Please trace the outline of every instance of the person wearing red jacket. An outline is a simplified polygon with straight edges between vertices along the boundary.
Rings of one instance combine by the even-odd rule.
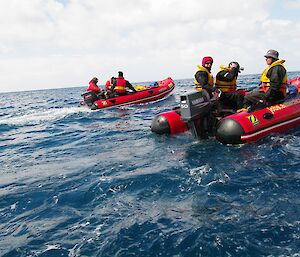
[[[99,78],[96,77],[92,78],[86,91],[88,92],[83,93],[82,96],[84,100],[84,101],[87,105],[92,106],[93,103],[97,100],[105,97],[104,93],[101,88],[97,85],[98,81],[98,79]]]
[[[89,85],[87,89],[88,92],[91,91],[95,92],[97,94],[101,93],[102,91],[97,84],[98,83],[98,79],[99,78],[95,77],[89,82]]]
[[[127,94],[126,87],[133,91],[133,92],[137,92],[130,82],[124,79],[123,73],[124,72],[120,71],[118,72],[118,76],[115,81],[115,85],[114,83],[111,87],[111,90],[117,94],[117,95],[122,96],[120,95],[125,95]]]
[[[111,79],[107,80],[106,84],[105,85],[106,91],[109,93],[113,92],[112,91],[112,86],[116,84],[116,79],[115,77],[111,77]]]

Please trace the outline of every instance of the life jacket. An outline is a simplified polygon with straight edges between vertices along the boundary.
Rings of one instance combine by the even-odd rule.
[[[212,87],[213,87],[214,83],[214,79],[213,76],[209,70],[204,67],[200,65],[197,65],[198,70],[196,71],[203,71],[207,73],[208,77],[208,85]],[[194,78],[194,84],[195,84],[197,89],[201,90],[202,89],[202,85],[195,79],[197,78]]]
[[[231,81],[222,81],[217,79],[217,75],[215,84],[216,88],[221,90],[223,92],[235,92],[237,87],[237,81],[236,77]],[[220,67],[221,70],[218,72],[223,71],[230,71],[230,68],[222,65]]]
[[[89,87],[87,89],[88,93],[90,91],[94,91],[95,93],[99,93],[101,90],[95,83],[92,79],[89,83]]]
[[[117,93],[124,93],[126,92],[125,88],[126,90],[126,80],[122,77],[117,77],[116,80],[116,84],[115,88],[114,88]]]
[[[277,65],[280,65],[284,67],[283,62],[284,64],[285,60],[277,60],[267,67],[263,72],[260,79],[261,83],[259,91],[263,92],[267,92],[269,90],[270,86],[270,78],[267,77],[267,74],[269,70],[273,67]],[[283,96],[286,97],[286,88],[288,77],[287,72],[284,77],[281,85],[279,90],[282,92]]]

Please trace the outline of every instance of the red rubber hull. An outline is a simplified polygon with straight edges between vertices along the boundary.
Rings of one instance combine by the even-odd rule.
[[[168,121],[170,129],[170,134],[175,134],[182,133],[188,130],[188,127],[186,123],[185,122],[181,120],[181,117],[179,113],[175,110],[167,112],[165,112],[159,115],[165,117]]]
[[[174,82],[170,77],[166,79],[158,82],[159,87],[150,87],[149,85],[149,89],[144,90],[122,96],[111,98],[104,100],[105,99],[95,101],[94,103],[97,107],[98,109],[102,109],[111,107],[115,107],[127,105],[145,103],[155,101],[163,98],[170,94],[175,87],[175,83]]]
[[[225,142],[230,144],[241,143],[247,143],[254,142],[273,133],[280,133],[285,132],[290,129],[300,125],[300,96],[299,96],[288,100],[281,104],[277,104],[266,108],[249,113],[247,112],[243,112],[231,115],[224,118],[220,121],[220,124],[226,120],[232,120],[236,122],[240,125],[244,132],[240,136],[240,142]],[[222,142],[222,138],[218,141]]]

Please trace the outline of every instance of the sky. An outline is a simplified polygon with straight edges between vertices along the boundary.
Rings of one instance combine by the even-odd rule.
[[[91,78],[95,76],[99,78],[99,84],[103,85],[110,76],[116,76],[119,70],[123,71],[125,78],[132,82],[157,81],[170,76],[174,79],[192,79],[198,65],[204,56],[212,56],[214,60],[212,71],[214,75],[222,64],[226,65],[231,61],[238,61],[244,68],[243,74],[259,74],[266,66],[264,55],[268,49],[278,50],[281,58],[286,60],[285,65],[288,71],[300,71],[300,14],[300,0],[222,0],[156,0],[9,0],[0,0],[0,92],[7,92],[29,90],[86,86]]]

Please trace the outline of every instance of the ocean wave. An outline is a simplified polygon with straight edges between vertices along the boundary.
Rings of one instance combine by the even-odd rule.
[[[23,114],[11,114],[10,117],[1,118],[0,120],[0,124],[13,125],[17,125],[38,124],[47,121],[53,121],[64,118],[65,117],[69,115],[83,113],[88,113],[93,112],[89,109],[84,107],[70,107],[66,108],[62,108],[48,109],[40,110],[40,109]]]

